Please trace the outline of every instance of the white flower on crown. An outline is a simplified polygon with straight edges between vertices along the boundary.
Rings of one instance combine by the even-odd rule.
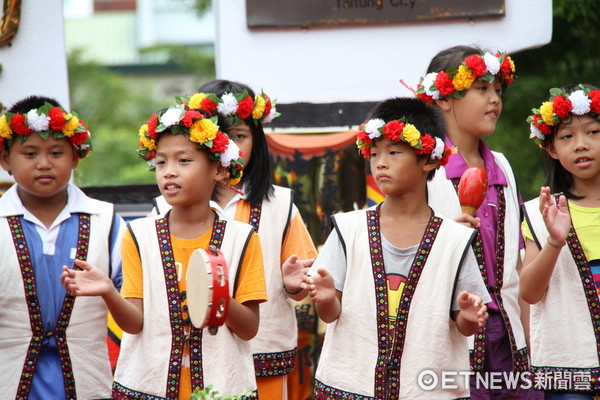
[[[435,90],[430,90],[430,89],[434,84],[437,77],[437,72],[431,72],[426,75],[423,79],[422,84],[424,90],[426,94],[437,100],[440,96],[439,91]]]
[[[276,112],[276,108],[277,107],[273,106],[272,107],[269,114],[263,118],[262,123],[267,124],[265,123],[269,123],[275,118]]]
[[[179,123],[181,119],[182,109],[178,108],[169,108],[160,118],[160,123],[164,125],[166,127],[179,124]]]
[[[374,139],[379,137],[382,133],[378,130],[385,125],[385,121],[382,121],[384,120],[377,118],[379,119],[372,119],[368,121],[364,128],[364,131],[368,133],[370,139]]]
[[[231,140],[230,140],[226,150],[222,153],[221,154],[220,160],[221,164],[225,167],[229,167],[232,161],[237,159],[240,157],[239,152],[240,152],[239,148],[236,143]]]
[[[222,102],[218,104],[217,109],[220,114],[227,116],[235,114],[237,110],[238,103],[236,97],[231,93],[225,93],[221,98]]]
[[[530,138],[537,138],[541,140],[545,140],[545,136],[534,124],[530,124],[530,129],[531,135],[530,133]]]
[[[157,160],[155,156],[154,158],[147,160],[147,164],[151,167],[156,168],[157,164]]]
[[[435,138],[436,143],[435,148],[432,150],[430,158],[438,160],[442,158],[443,156],[445,146],[444,141],[439,138]]]
[[[571,113],[575,115],[582,115],[586,114],[590,112],[590,107],[591,99],[587,96],[583,90],[578,90],[573,92],[568,96],[568,100],[572,103],[572,108]]]
[[[27,120],[27,124],[29,128],[36,132],[40,132],[48,130],[49,126],[50,117],[44,114],[39,115],[35,109],[31,109],[26,115]]]
[[[500,63],[499,58],[492,54],[488,52],[486,52],[483,57],[486,67],[487,70],[490,74],[495,75],[499,72],[500,68]]]

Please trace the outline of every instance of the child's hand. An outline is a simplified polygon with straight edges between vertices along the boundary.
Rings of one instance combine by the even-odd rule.
[[[549,187],[542,187],[540,191],[539,206],[547,229],[549,233],[549,239],[554,247],[562,247],[564,244],[571,227],[571,221],[566,198],[563,194],[559,198],[558,206],[551,195]]]
[[[487,318],[488,318],[487,307],[479,296],[463,291],[458,298],[458,305],[461,311],[460,313],[463,319],[470,322],[478,324],[479,328],[485,326]]]
[[[453,220],[461,224],[470,228],[478,228],[480,225],[480,218],[469,215],[469,214],[464,213]]]
[[[310,267],[311,267],[315,259],[299,260],[298,259],[297,255],[293,254],[286,260],[282,266],[283,283],[288,292],[296,292],[305,288],[304,279]]]
[[[333,278],[327,270],[323,269],[318,269],[316,275],[308,276],[305,277],[305,282],[310,296],[314,303],[327,303],[336,299],[336,290],[334,284]]]
[[[75,264],[83,270],[79,270],[71,269],[63,265],[63,272],[61,275],[61,282],[67,291],[71,292],[75,296],[101,296],[109,292],[114,286],[109,277],[101,270],[84,261],[76,259]]]

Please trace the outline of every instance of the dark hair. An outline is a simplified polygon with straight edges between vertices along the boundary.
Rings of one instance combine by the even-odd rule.
[[[25,114],[31,110],[39,108],[43,106],[46,102],[51,104],[56,107],[61,107],[57,100],[53,98],[42,96],[32,95],[16,102],[7,111],[11,113]]]
[[[247,185],[247,200],[251,203],[257,203],[267,199],[272,195],[274,190],[271,179],[271,160],[264,131],[260,121],[255,121],[251,116],[243,120],[250,129],[253,141],[252,150],[252,155],[248,164],[244,169],[242,179]],[[253,90],[245,84],[237,82],[225,80],[214,80],[206,83],[199,88],[197,92],[204,93],[213,93],[220,97],[226,93],[241,93],[245,90],[253,99],[255,95]],[[219,115],[219,124],[223,132],[227,133],[231,125],[225,126],[225,122],[220,122],[224,119]]]
[[[560,161],[550,157],[547,151],[543,151],[542,157],[546,174],[546,178],[545,185],[549,187],[552,193],[563,193],[568,199],[580,199],[583,198],[572,193],[573,179],[572,174],[565,169],[561,164]],[[546,136],[546,146],[555,142],[554,141],[558,130],[563,124],[562,122],[553,127],[551,133]],[[580,85],[568,85],[561,88],[569,94],[581,89]],[[598,90],[597,87],[587,84],[583,84],[583,88],[590,90]]]
[[[384,120],[386,123],[397,119],[404,118],[409,123],[413,125],[423,134],[428,134],[435,138],[443,140],[445,129],[444,119],[437,107],[433,107],[426,104],[418,98],[392,98],[379,103],[373,108],[369,114],[368,119],[374,119],[378,118]],[[431,180],[436,172],[433,169],[429,174],[427,179]],[[419,158],[430,157],[427,155],[418,155]]]
[[[469,46],[459,45],[441,51],[433,57],[427,69],[427,73],[438,72],[453,67],[457,68],[464,60],[466,58],[472,55],[482,53],[480,48]]]

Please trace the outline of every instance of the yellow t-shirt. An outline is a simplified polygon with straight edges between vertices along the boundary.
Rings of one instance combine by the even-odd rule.
[[[232,298],[242,304],[249,301],[256,301],[263,302],[267,300],[266,287],[263,264],[262,252],[258,235],[253,232],[247,246],[237,281],[236,291],[232,294]],[[143,276],[141,261],[136,245],[129,231],[126,231],[123,238],[122,250],[123,274],[123,284],[121,290],[121,295],[126,298],[143,298]],[[200,237],[193,239],[181,239],[171,236],[171,240],[178,278],[180,292],[185,293],[187,286],[186,280],[187,264],[193,251],[199,248],[208,248],[212,232],[212,228]],[[191,393],[191,379],[189,359],[189,348],[186,343],[184,350],[184,363],[181,370],[179,393],[179,399],[189,400]],[[183,318],[187,318],[187,312],[183,312]],[[182,307],[186,305],[186,299],[182,303]]]
[[[588,261],[600,259],[600,207],[584,207],[577,205],[570,201],[568,201],[569,210],[572,222],[585,255]],[[525,218],[522,224],[522,232],[524,238],[533,241],[533,236]]]

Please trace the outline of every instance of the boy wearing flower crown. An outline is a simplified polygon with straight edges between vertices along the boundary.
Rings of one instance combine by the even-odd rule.
[[[113,205],[90,198],[69,182],[72,170],[90,150],[90,134],[86,126],[75,114],[66,112],[54,99],[32,96],[18,102],[0,117],[0,142],[2,167],[13,175],[16,183],[0,199],[0,252],[3,258],[0,269],[3,278],[0,282],[0,358],[0,392],[4,398],[37,399],[81,398],[82,399],[110,397],[112,378],[106,342],[107,311],[103,300],[94,298],[76,299],[61,286],[62,265],[73,265],[75,259],[91,261],[118,286],[121,280],[121,238],[125,223],[115,214]]]
[[[354,399],[391,398],[414,399],[450,399],[468,397],[468,388],[463,379],[454,380],[454,389],[429,386],[418,373],[428,370],[440,377],[443,371],[468,372],[469,363],[466,337],[485,324],[487,316],[485,302],[489,301],[474,255],[470,248],[475,232],[451,220],[441,218],[431,210],[426,201],[426,184],[439,165],[444,165],[452,151],[442,142],[443,122],[437,112],[416,99],[399,98],[383,101],[371,112],[370,120],[360,126],[357,143],[362,155],[369,160],[371,169],[379,188],[386,195],[385,202],[369,209],[332,216],[334,229],[307,275],[303,277],[305,271],[285,266],[285,284],[291,292],[303,288],[316,304],[319,317],[329,324],[316,374],[315,399],[337,398]]]
[[[139,219],[131,223],[123,241],[124,283],[120,294],[96,268],[86,263],[77,263],[84,271],[64,270],[63,281],[66,287],[77,296],[102,296],[117,323],[124,331],[113,387],[113,398],[176,398],[188,400],[193,390],[211,385],[224,396],[251,392],[250,397],[256,397],[256,383],[251,350],[247,341],[254,337],[258,329],[259,304],[267,299],[260,241],[251,226],[240,222],[220,220],[208,203],[216,183],[229,177],[231,184],[241,177],[243,160],[237,147],[215,123],[217,116],[209,119],[200,111],[179,104],[152,115],[147,124],[140,129],[140,155],[155,172],[159,190],[171,207],[167,215]],[[221,249],[229,268],[229,307],[225,323],[214,336],[206,329],[198,329],[191,325],[187,312],[186,273],[191,253],[198,248],[206,249],[210,245]]]

